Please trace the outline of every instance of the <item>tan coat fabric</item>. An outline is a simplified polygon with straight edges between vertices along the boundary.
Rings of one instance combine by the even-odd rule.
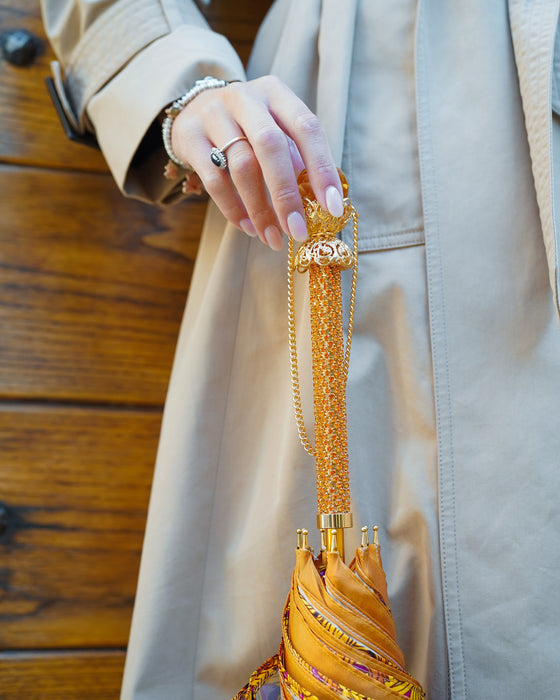
[[[373,219],[362,226],[359,293],[348,393],[352,486],[356,522],[379,523],[392,607],[408,665],[434,700],[454,699],[554,697],[559,684],[560,550],[558,397],[560,393],[560,338],[555,309],[557,253],[557,147],[553,73],[558,0],[494,2],[479,0],[420,0],[415,18],[414,71],[422,229],[412,241],[402,230],[377,235]],[[212,700],[231,697],[252,669],[277,649],[281,608],[288,589],[295,527],[311,526],[314,514],[313,465],[299,446],[292,416],[286,343],[284,259],[225,224],[220,214],[210,206],[176,357],[164,418],[122,698]],[[146,46],[128,45],[123,20],[128,2],[44,2],[45,19],[62,61],[69,68],[88,32],[100,32],[107,15],[125,47],[96,79],[97,68],[84,68],[80,78],[67,77],[67,93],[76,80],[87,99],[70,96],[79,122],[81,108],[97,132],[116,178],[125,191],[157,199],[164,192],[154,173],[130,171],[130,162],[143,133],[160,109],[204,73],[237,78],[242,70],[229,44],[206,29],[192,3],[135,1],[135,6],[158,21],[137,29]],[[352,71],[361,54],[354,42],[359,0],[293,0],[278,0],[264,25],[250,67],[250,75],[273,72],[290,84],[322,118],[339,162],[350,166],[348,128],[363,106],[351,97]],[[299,328],[301,355],[309,356],[303,321]],[[361,193],[362,170],[351,174],[350,185]],[[354,204],[367,208],[367,188]],[[125,115],[128,134],[114,131]],[[300,293],[298,314],[303,317],[306,293]]]

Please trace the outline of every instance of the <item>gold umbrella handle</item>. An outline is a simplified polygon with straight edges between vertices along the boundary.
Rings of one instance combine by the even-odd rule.
[[[314,196],[308,181],[307,174],[304,170],[298,178],[309,235],[308,241],[302,245],[294,256],[293,239],[289,241],[288,283],[290,356],[295,413],[299,432],[304,448],[316,458],[318,510],[318,526],[330,535],[331,530],[351,526],[346,404],[346,386],[351,343],[357,272],[358,216],[347,195],[348,186],[345,177],[340,173],[345,196],[343,215],[337,218],[321,208]],[[295,331],[293,270],[300,272],[309,271],[311,336],[315,429],[315,448],[311,447],[304,425],[300,394]],[[351,291],[348,338],[344,348],[341,282],[340,271],[353,268]],[[353,250],[335,236],[353,219]],[[343,552],[343,540],[341,532],[336,539],[339,551]]]

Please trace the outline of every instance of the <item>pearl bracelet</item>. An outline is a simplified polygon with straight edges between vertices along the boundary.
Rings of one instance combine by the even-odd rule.
[[[197,80],[191,89],[171,104],[165,111],[166,116],[162,124],[162,138],[165,149],[171,161],[186,171],[192,170],[189,166],[180,160],[173,152],[171,140],[171,132],[174,120],[185,107],[196,97],[205,90],[227,86],[231,82],[236,81],[228,81],[210,76],[207,76],[202,79]]]

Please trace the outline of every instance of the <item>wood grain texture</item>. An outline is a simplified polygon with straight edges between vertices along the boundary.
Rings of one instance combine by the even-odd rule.
[[[0,501],[6,510],[7,526],[0,538],[0,648],[5,649],[126,646],[127,641],[161,415],[157,412],[146,412],[2,404],[0,408],[0,443],[2,447],[2,479],[0,487]]]
[[[3,208],[0,230],[0,398],[23,398],[160,405],[164,399],[176,338],[185,302],[205,207],[204,202],[183,204],[163,209],[124,199],[108,176],[0,166],[0,191],[5,202],[15,203]]]
[[[100,153],[67,140],[43,83],[53,54],[45,41],[38,0],[0,0],[0,30],[26,28],[42,41],[41,52],[32,67],[16,68],[0,60],[0,372],[0,650],[0,699],[5,700],[118,699],[133,602],[162,405],[205,209],[205,202],[192,202],[164,209],[125,200],[114,185]],[[227,34],[245,62],[258,25],[270,2],[261,0],[214,0],[204,11],[213,29]]]
[[[4,700],[118,700],[120,685],[123,670],[125,653],[121,651],[83,651],[70,653],[61,652],[49,653],[0,653],[0,697]]]

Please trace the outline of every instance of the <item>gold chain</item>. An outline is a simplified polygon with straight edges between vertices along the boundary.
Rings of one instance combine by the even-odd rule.
[[[312,456],[316,456],[316,451],[309,439],[305,426],[302,405],[299,375],[296,336],[295,313],[294,274],[295,265],[294,260],[294,241],[290,237],[288,249],[288,320],[290,367],[293,403],[298,433],[302,444],[307,453]],[[353,331],[354,314],[357,280],[358,232],[358,214],[354,207],[350,204],[353,223],[353,256],[354,260],[351,287],[347,338],[344,359],[343,377],[345,386],[348,378],[350,355]]]
[[[294,242],[292,238],[289,238],[288,261],[288,319],[289,341],[290,367],[294,411],[300,440],[304,448],[309,455],[315,456],[315,449],[311,444],[305,428],[301,398],[296,341],[295,319],[294,284]]]

